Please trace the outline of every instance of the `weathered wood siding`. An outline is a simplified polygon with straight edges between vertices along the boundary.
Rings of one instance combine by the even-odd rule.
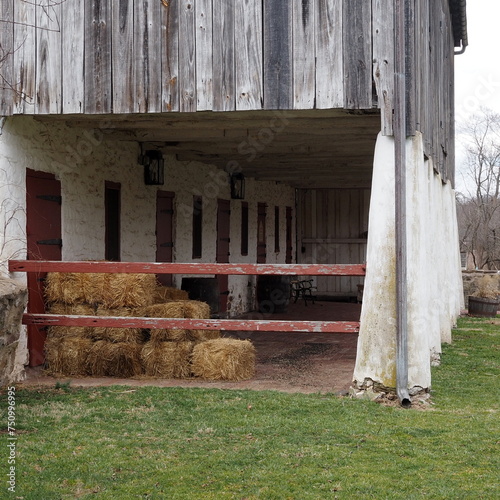
[[[74,0],[63,2],[2,0],[0,10],[0,56],[0,114],[146,113],[275,109],[381,109],[382,133],[392,135],[394,74],[393,0]],[[448,0],[420,0],[411,4],[408,60],[413,68],[408,72],[409,134],[419,129],[425,136],[426,154],[434,158],[436,167],[446,179],[453,176],[453,29]]]
[[[370,189],[315,189],[311,190],[299,190],[298,207],[298,262],[302,264],[310,263],[327,264],[337,263],[348,264],[360,264],[366,262],[366,248],[370,194]],[[355,295],[357,291],[357,284],[363,283],[363,278],[343,276],[334,277],[318,276],[315,281],[319,295]]]

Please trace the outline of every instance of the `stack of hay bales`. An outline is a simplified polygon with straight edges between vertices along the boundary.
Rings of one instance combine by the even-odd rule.
[[[166,378],[187,378],[193,375],[212,380],[241,380],[253,377],[255,368],[255,352],[252,344],[247,341],[220,338],[220,330],[153,329],[92,327],[68,327],[58,326],[49,328],[46,344],[46,360],[49,373],[72,376],[85,375],[99,376],[132,377],[144,374],[148,376]],[[49,312],[55,314],[161,318],[180,318],[203,319],[210,317],[210,309],[207,303],[189,300],[187,292],[173,288],[160,286],[152,274],[48,273],[45,291]]]

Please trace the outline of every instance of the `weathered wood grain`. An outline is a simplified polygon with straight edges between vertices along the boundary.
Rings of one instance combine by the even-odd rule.
[[[381,129],[383,134],[389,136],[393,135],[393,106],[394,90],[394,19],[393,2],[390,0],[372,0],[372,13],[373,25],[372,29],[373,45],[373,77],[376,88],[378,108],[381,110]]]
[[[344,101],[343,74],[343,53],[342,16],[343,4],[342,0],[317,0],[315,37],[316,43],[316,107],[320,109],[337,108],[342,108]]]
[[[164,328],[177,329],[195,329],[200,330],[204,329],[230,331],[293,332],[329,333],[359,333],[359,322],[335,321],[296,321],[274,320],[262,320],[198,319],[191,319],[128,317],[96,316],[60,315],[50,314],[24,314],[22,321],[25,325],[32,325],[106,327],[160,329]]]
[[[345,109],[369,109],[372,105],[372,53],[371,16],[371,2],[364,0],[343,0],[343,20],[344,86],[345,99],[344,103]]]
[[[194,0],[180,0],[179,7],[179,81],[180,111],[187,112],[192,112],[196,111],[196,63],[195,59],[196,55],[195,45],[196,33],[195,27],[196,23],[195,12],[195,4]]]
[[[3,19],[0,23],[0,116],[6,116],[11,115],[13,111],[14,95],[14,82],[13,61],[14,39],[14,0],[2,0],[0,7],[0,19]]]
[[[84,109],[84,52],[85,48],[84,31],[84,0],[73,0],[70,2],[65,2],[61,4],[62,12],[62,88],[63,92],[62,113],[82,113]]]
[[[162,21],[161,30],[161,75],[162,87],[161,108],[163,112],[179,111],[179,11],[179,0],[170,0],[167,2],[162,2],[161,9],[161,17]]]
[[[241,0],[235,3],[235,46],[236,110],[262,109],[263,100],[262,91],[263,87],[262,52],[262,2],[258,0]]]
[[[35,25],[36,21],[35,10],[35,4],[17,1],[14,5],[14,25],[13,82],[15,85],[15,91],[13,94],[15,101],[15,113],[21,114],[34,112],[35,91],[36,59],[36,40]],[[0,29],[6,28],[2,25]]]
[[[157,0],[134,0],[134,55],[136,82],[136,112],[161,112],[161,63],[159,59],[159,51],[161,35],[161,19],[160,14],[161,2]]]
[[[231,111],[236,109],[235,80],[235,50],[234,43],[235,31],[234,4],[233,0],[219,0],[213,3],[213,66],[215,69],[213,76],[214,95],[213,104],[214,111]]]
[[[263,18],[263,67],[264,89],[264,109],[289,109],[292,105],[292,12],[291,2],[266,1],[264,5]]]
[[[117,0],[112,3],[112,53],[113,111],[116,113],[126,113],[138,109],[136,95],[136,84],[137,78],[134,57],[134,0]]]
[[[84,66],[85,82],[85,100],[84,107],[85,113],[93,114],[102,113],[110,113],[112,109],[111,40],[111,0],[87,0],[85,7],[85,62]]]
[[[405,73],[406,87],[406,130],[407,136],[411,136],[415,135],[416,125],[416,90],[415,57],[415,0],[408,0],[405,5],[406,31],[406,59],[405,63],[406,67]]]
[[[316,46],[315,37],[315,8],[316,4],[315,0],[292,0],[293,16],[293,109],[313,109],[315,106],[316,90],[315,86],[316,82],[316,54],[315,50]]]
[[[36,45],[37,49],[36,80],[36,90],[35,109],[37,114],[57,114],[62,112],[62,65],[61,42],[61,4],[45,1],[37,2],[36,9]]]
[[[122,273],[167,274],[211,274],[238,275],[327,275],[354,276],[365,276],[365,266],[361,264],[270,264],[251,264],[195,263],[167,263],[145,262],[119,262],[97,261],[57,261],[9,260],[9,272],[35,272]]]
[[[212,0],[197,0],[196,7],[196,72],[197,88],[196,92],[197,98],[197,111],[212,110],[213,106],[213,50],[212,46],[213,26]]]

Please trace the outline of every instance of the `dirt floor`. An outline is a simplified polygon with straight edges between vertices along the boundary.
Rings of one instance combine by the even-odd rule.
[[[225,336],[252,340],[257,352],[256,373],[254,379],[238,382],[212,382],[195,379],[182,380],[141,378],[135,379],[103,378],[90,377],[65,379],[45,375],[41,367],[27,370],[27,379],[21,385],[53,385],[57,382],[66,382],[70,379],[73,386],[102,386],[117,385],[140,386],[221,388],[230,389],[276,390],[286,392],[317,393],[315,392],[346,394],[352,381],[356,352],[357,334],[278,333],[260,332],[226,332]],[[286,313],[266,315],[266,319],[359,321],[361,304],[342,302],[318,302],[306,305],[302,300],[294,304],[290,304]],[[257,319],[257,315],[251,313],[245,316]]]

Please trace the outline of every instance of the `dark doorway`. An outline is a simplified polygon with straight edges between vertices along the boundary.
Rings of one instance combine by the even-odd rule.
[[[292,240],[292,207],[286,207],[286,258],[285,262],[288,264],[292,264],[292,253],[293,249]]]
[[[107,181],[105,183],[105,259],[112,261],[121,261],[120,240],[120,226],[121,204],[121,184]]]
[[[257,229],[257,263],[266,263],[266,259],[267,255],[266,250],[266,209],[267,205],[264,203],[258,203]]]
[[[217,238],[216,259],[217,263],[228,263],[230,254],[230,201],[218,199],[217,220]],[[223,313],[227,312],[228,297],[229,293],[228,280],[228,275],[217,275],[220,298],[219,305],[219,312]]]
[[[156,262],[173,262],[173,246],[174,248],[173,235],[174,205],[174,192],[161,191],[157,191],[156,218]],[[172,286],[172,274],[159,274],[157,277],[160,283],[166,286]]]
[[[27,260],[61,260],[62,256],[61,221],[61,185],[54,175],[27,169],[26,186],[27,197],[26,201],[27,217]],[[45,328],[29,324],[28,331],[29,366],[37,366],[43,364],[45,359],[44,348],[46,333]],[[43,283],[46,273],[28,273],[28,313],[45,313],[43,290]]]

